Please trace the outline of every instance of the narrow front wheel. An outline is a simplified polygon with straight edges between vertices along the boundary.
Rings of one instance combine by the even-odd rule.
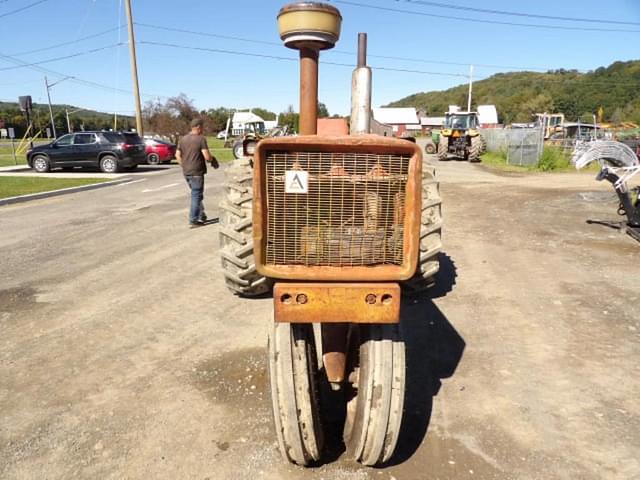
[[[390,459],[394,451],[399,436],[403,410],[405,383],[405,348],[398,325],[354,325],[350,331],[349,348],[350,363],[346,417],[344,432],[344,439],[348,454],[357,461],[365,465],[371,466],[383,463]]]
[[[268,351],[271,394],[274,420],[280,452],[286,460],[304,466],[320,459],[323,445],[323,435],[320,418],[320,402],[317,378],[318,374],[317,359],[313,328],[311,324],[292,324],[275,322],[270,330]]]

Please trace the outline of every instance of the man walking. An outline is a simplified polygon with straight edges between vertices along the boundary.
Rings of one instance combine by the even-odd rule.
[[[217,169],[219,166],[210,152],[207,143],[206,139],[203,135],[203,123],[202,119],[198,118],[191,121],[191,132],[180,139],[176,153],[177,162],[181,165],[185,179],[191,190],[191,202],[189,214],[189,222],[192,228],[201,226],[205,224],[206,218],[203,202],[204,184],[204,176],[207,172],[206,162],[211,162],[212,166]]]

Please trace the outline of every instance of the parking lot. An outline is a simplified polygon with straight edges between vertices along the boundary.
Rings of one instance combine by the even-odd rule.
[[[595,173],[531,174],[496,173],[467,162],[436,162],[441,183],[445,224],[439,283],[428,295],[404,301],[402,324],[408,347],[407,398],[398,454],[385,469],[364,468],[345,459],[337,445],[331,462],[308,470],[289,465],[280,458],[272,426],[265,358],[266,333],[271,317],[271,299],[242,300],[226,292],[219,264],[217,223],[191,231],[187,223],[188,191],[177,165],[138,173],[131,183],[0,208],[0,478],[31,478],[366,479],[628,479],[640,477],[640,383],[640,320],[636,309],[640,299],[640,244],[604,226],[586,224],[589,219],[616,219],[617,201],[609,185],[594,181]],[[224,175],[216,170],[208,175],[205,201],[208,216],[215,219]]]

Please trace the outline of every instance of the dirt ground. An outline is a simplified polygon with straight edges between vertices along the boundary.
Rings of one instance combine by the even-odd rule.
[[[271,318],[271,299],[241,300],[226,292],[219,265],[216,223],[192,231],[186,227],[187,189],[175,168],[132,184],[0,208],[0,478],[5,479],[317,479],[640,479],[640,316],[640,243],[603,226],[586,224],[589,219],[616,219],[616,201],[610,186],[595,182],[593,173],[506,175],[464,162],[436,162],[446,218],[439,284],[429,295],[404,301],[402,325],[407,341],[407,390],[404,421],[397,454],[389,465],[375,469],[358,466],[334,448],[329,463],[308,470],[284,463],[277,450],[272,426],[265,360],[266,331]],[[206,200],[210,217],[215,216],[222,175],[209,174]]]

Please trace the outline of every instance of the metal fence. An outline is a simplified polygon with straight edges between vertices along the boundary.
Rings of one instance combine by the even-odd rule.
[[[486,141],[487,145],[487,150],[491,152],[504,152],[508,164],[515,165],[536,165],[541,157],[543,148],[543,132],[541,128],[498,129],[482,129],[481,133]]]

